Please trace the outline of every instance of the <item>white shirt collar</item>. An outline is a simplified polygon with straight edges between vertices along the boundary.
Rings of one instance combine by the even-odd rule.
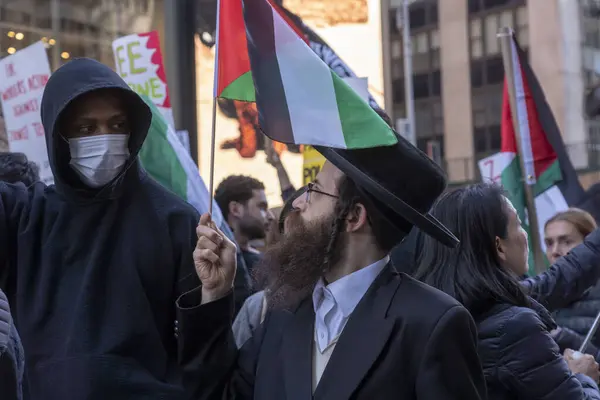
[[[382,259],[368,266],[343,277],[326,286],[322,278],[317,283],[313,292],[313,304],[315,312],[317,312],[323,296],[323,291],[326,287],[333,296],[337,304],[346,319],[349,317],[378,275],[389,262],[390,258],[389,255]]]

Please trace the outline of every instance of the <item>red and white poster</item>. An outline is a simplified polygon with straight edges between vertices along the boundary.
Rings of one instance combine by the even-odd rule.
[[[172,110],[169,98],[166,76],[160,45],[159,37],[157,30],[146,33],[129,35],[115,40],[112,45],[117,72],[137,94],[148,96],[159,109],[169,124],[174,127]]]
[[[53,184],[53,176],[49,164],[44,131],[41,121],[40,109],[43,92],[51,72],[46,50],[44,44],[40,41],[0,60],[0,96],[10,151],[24,153],[30,161],[34,162],[40,167],[40,178],[45,184]]]

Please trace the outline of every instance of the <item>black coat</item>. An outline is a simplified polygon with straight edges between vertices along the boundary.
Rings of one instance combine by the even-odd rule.
[[[200,284],[193,267],[192,253],[197,239],[195,232],[198,216],[193,208],[151,179],[139,165],[137,155],[148,131],[151,115],[142,100],[109,68],[93,60],[82,59],[72,61],[52,75],[46,87],[42,103],[42,118],[55,185],[49,186],[39,183],[29,188],[19,185],[0,184],[0,286],[6,290],[25,351],[26,361],[26,398],[50,400],[139,399],[182,399],[185,385],[191,393],[197,386],[194,366],[182,363],[177,354],[178,343],[175,337],[176,300],[180,294]],[[99,190],[89,189],[81,183],[69,165],[70,155],[67,142],[59,134],[59,117],[72,99],[89,91],[107,87],[116,88],[126,100],[132,126],[129,145],[131,156],[125,168],[113,182]]]
[[[549,331],[556,327],[547,311],[532,299],[532,308],[512,306],[505,304],[498,304],[476,319],[479,339],[479,354],[483,366],[490,400],[515,399],[533,400],[537,399],[552,400],[578,400],[582,399],[595,400],[600,399],[600,393],[595,383],[588,377],[580,374],[574,375],[570,371]]]
[[[403,274],[396,273],[390,265],[382,271],[355,309],[341,335],[314,395],[314,400],[378,399],[465,400],[486,399],[486,388],[476,350],[476,333],[473,321],[467,311],[452,298]],[[277,311],[268,314],[265,321],[250,340],[238,352],[231,330],[231,312],[233,300],[231,295],[199,307],[202,290],[198,289],[181,297],[178,305],[187,311],[191,319],[180,322],[194,324],[194,319],[204,320],[205,324],[195,324],[193,339],[197,348],[192,353],[202,354],[201,362],[206,372],[203,381],[202,399],[227,399],[288,400],[312,399],[312,354],[315,315],[311,299],[304,300],[293,312]]]

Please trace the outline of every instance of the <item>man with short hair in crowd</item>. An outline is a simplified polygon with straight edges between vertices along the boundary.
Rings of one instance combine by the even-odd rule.
[[[261,258],[260,252],[251,246],[250,242],[257,239],[264,239],[270,224],[274,217],[268,206],[264,184],[258,180],[249,176],[237,175],[231,175],[223,180],[217,188],[214,197],[222,212],[223,216],[234,233],[235,239],[242,252],[245,263],[249,273],[252,274],[252,268]]]

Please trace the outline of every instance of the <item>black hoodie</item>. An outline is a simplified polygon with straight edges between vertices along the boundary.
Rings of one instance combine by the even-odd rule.
[[[0,270],[0,285],[7,293],[25,351],[26,363],[25,398],[50,400],[107,399],[180,399],[189,397],[201,384],[195,378],[196,365],[180,358],[178,354],[191,361],[195,355],[186,353],[185,331],[175,335],[176,299],[182,293],[200,284],[193,267],[192,253],[197,239],[194,231],[199,217],[192,207],[151,179],[140,166],[137,157],[151,122],[150,110],[119,76],[106,66],[89,59],[76,59],[66,64],[50,77],[43,96],[41,113],[55,187],[38,183],[30,187],[0,183]],[[84,186],[69,165],[70,155],[68,144],[58,130],[61,112],[81,94],[104,88],[120,89],[127,105],[132,128],[129,145],[131,156],[120,175],[102,189],[92,189]]]

